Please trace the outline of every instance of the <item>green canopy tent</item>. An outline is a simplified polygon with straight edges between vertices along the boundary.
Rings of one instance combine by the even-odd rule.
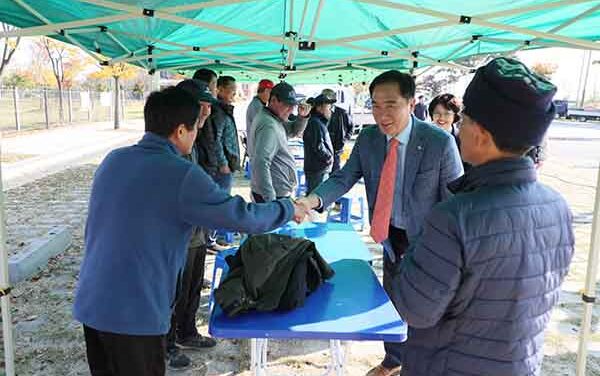
[[[204,67],[237,75],[246,81],[267,78],[305,83],[369,81],[378,71],[388,69],[413,70],[433,66],[453,67],[468,72],[476,68],[460,62],[466,57],[484,54],[507,53],[525,49],[560,47],[591,50],[600,50],[600,0],[481,0],[477,1],[445,0],[193,0],[0,0],[0,20],[19,27],[0,36],[48,36],[81,47],[102,65],[126,62],[140,66],[152,73],[161,70],[186,71]],[[3,296],[2,307],[7,375],[14,375],[9,299]],[[5,244],[0,237],[0,290],[8,287]],[[582,359],[577,363],[585,365],[585,345],[581,347]],[[585,293],[594,297],[593,288]]]
[[[50,0],[2,0],[0,19],[21,28],[1,35],[45,35],[80,46],[104,64],[127,62],[141,66],[151,71],[196,69],[203,66],[219,70],[239,71],[254,78],[285,75],[287,80],[300,82],[315,81],[326,72],[337,71],[333,74],[326,74],[327,79],[337,81],[338,77],[359,79],[365,70],[404,69],[434,65],[449,66],[467,70],[471,69],[454,61],[473,55],[552,46],[592,49],[600,48],[594,41],[600,38],[599,1],[581,0],[556,1],[526,0],[507,2],[502,0],[466,1],[344,0],[230,0],[196,1],[170,0],[166,1]]]

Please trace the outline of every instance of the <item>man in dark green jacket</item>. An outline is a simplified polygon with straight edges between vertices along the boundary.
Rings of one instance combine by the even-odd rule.
[[[340,162],[341,156],[344,150],[345,143],[350,140],[354,130],[354,125],[350,114],[344,108],[334,105],[332,108],[331,118],[329,120],[327,128],[328,128],[334,152],[334,159],[331,173],[337,172],[340,168]],[[331,89],[323,89],[322,94],[333,100],[336,100],[336,93]]]
[[[207,122],[206,126],[212,128],[215,136],[212,159],[216,162],[216,166],[210,166],[207,171],[218,185],[224,190],[231,194],[233,179],[233,172],[240,170],[240,153],[237,129],[234,117],[234,109],[233,102],[236,95],[237,87],[235,79],[230,76],[220,76],[217,81],[218,100],[212,107],[211,114]],[[217,244],[217,235],[215,230],[208,232],[207,247],[215,251],[221,251],[226,248]]]
[[[196,316],[199,306],[204,279],[207,249],[206,244],[206,230],[200,227],[196,227],[188,244],[186,264],[180,274],[175,308],[172,317],[170,330],[167,336],[167,364],[170,369],[186,369],[192,364],[191,359],[181,351],[180,347],[191,349],[200,349],[213,347],[217,344],[213,338],[200,335],[196,327]],[[201,119],[198,124],[199,134],[204,129],[204,125],[211,112],[211,105],[217,101],[211,92],[209,87],[204,81],[194,79],[181,81],[177,86],[186,91],[197,99],[201,108]],[[195,143],[192,152],[184,157],[198,166],[198,152],[197,143]]]
[[[311,193],[318,185],[327,179],[331,171],[334,160],[334,152],[332,143],[327,126],[332,113],[332,106],[335,100],[321,94],[310,101],[312,108],[310,117],[306,128],[303,134],[304,148],[304,169],[307,185],[307,193]]]

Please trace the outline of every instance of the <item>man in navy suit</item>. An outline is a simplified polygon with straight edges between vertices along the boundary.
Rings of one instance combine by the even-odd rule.
[[[363,129],[345,166],[318,187],[315,191],[300,202],[308,208],[321,209],[328,206],[352,188],[360,179],[364,178],[368,202],[372,236],[377,242],[382,243],[384,250],[384,267],[383,284],[388,294],[396,288],[391,282],[391,273],[395,263],[399,261],[409,244],[421,231],[424,218],[433,205],[448,198],[447,184],[462,175],[463,170],[460,156],[453,138],[445,132],[410,115],[414,109],[415,81],[410,75],[392,70],[383,73],[374,79],[369,88],[373,104],[373,113],[377,126]],[[382,363],[368,372],[367,376],[390,376],[399,374],[402,362],[402,344],[384,343],[386,355]]]

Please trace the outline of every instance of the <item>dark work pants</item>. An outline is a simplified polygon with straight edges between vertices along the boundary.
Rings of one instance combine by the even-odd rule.
[[[331,174],[332,174],[340,169],[340,164],[341,154],[343,153],[343,149],[339,149],[341,150],[336,150],[334,153],[333,160],[333,164]]]
[[[306,181],[307,187],[307,195],[311,193],[315,189],[323,182],[328,178],[329,174],[326,172],[305,172]]]
[[[84,333],[89,367],[92,376],[165,376],[165,336],[142,336],[118,334],[99,331],[84,325]]]
[[[181,277],[180,288],[177,298],[174,312],[171,321],[171,327],[167,339],[167,349],[174,348],[176,339],[183,340],[186,338],[198,335],[196,324],[196,314],[199,306],[205,271],[206,246],[188,248],[187,260]]]
[[[400,262],[404,253],[408,247],[408,240],[405,230],[400,229],[390,226],[389,239],[395,254],[396,262]],[[384,342],[385,356],[382,365],[388,369],[396,367],[402,364],[403,343],[388,342]],[[393,291],[394,287],[392,281],[392,273],[395,266],[384,251],[383,280],[383,286],[385,291],[390,295],[389,291]]]
[[[336,150],[334,153],[333,161],[332,170],[330,174],[332,174],[339,170],[340,170],[341,166],[340,165],[341,154],[343,154],[343,148],[339,150]],[[339,204],[339,201],[336,201],[336,204]]]

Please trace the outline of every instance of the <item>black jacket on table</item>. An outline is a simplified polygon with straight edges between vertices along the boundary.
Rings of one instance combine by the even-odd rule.
[[[301,238],[293,238],[285,235],[271,234],[264,234],[251,237],[242,245],[236,255],[226,257],[229,268],[229,272],[215,292],[215,300],[228,316],[235,316],[241,313],[253,310],[261,311],[290,310],[304,305],[305,298],[319,287],[323,281],[332,277],[335,273],[320,255],[312,241]]]
[[[313,112],[310,117],[303,135],[304,147],[304,172],[330,172],[333,164],[334,151],[327,126],[327,119],[321,114],[317,112]]]

